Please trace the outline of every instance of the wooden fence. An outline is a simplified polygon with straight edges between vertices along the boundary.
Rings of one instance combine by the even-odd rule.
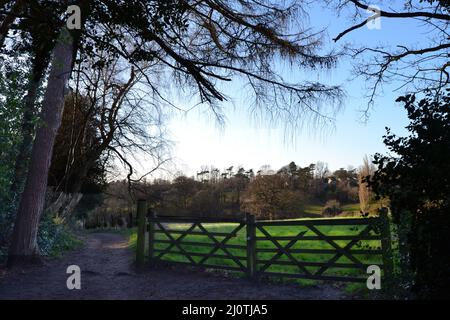
[[[383,277],[389,279],[392,272],[392,260],[391,243],[387,213],[382,213],[380,217],[364,218],[352,218],[264,221],[257,221],[251,214],[242,219],[217,219],[186,217],[145,217],[145,202],[139,202],[137,261],[139,265],[144,265],[145,231],[148,230],[148,263],[153,264],[161,263],[180,264],[209,268],[223,269],[246,273],[251,278],[259,278],[265,276],[278,276],[303,279],[360,282],[365,282],[368,276],[366,272],[369,265],[376,264],[383,270]]]

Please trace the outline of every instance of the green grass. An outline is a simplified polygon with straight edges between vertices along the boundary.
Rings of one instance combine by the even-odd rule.
[[[354,212],[359,213],[360,211],[360,205],[359,203],[355,203],[353,204],[349,204],[343,205],[341,209],[342,209],[343,212]]]
[[[360,204],[358,203],[351,203],[349,204],[345,204],[341,206],[342,212],[341,216],[356,217],[360,217]],[[307,205],[306,205],[303,211],[305,214],[313,216],[314,215],[321,216],[323,210],[325,206],[325,204],[317,203],[311,203]],[[379,208],[379,204],[377,203],[372,203],[369,208],[370,213],[375,212],[376,212],[377,208]]]
[[[133,249],[133,252],[136,248],[137,236],[137,228],[135,227],[133,228],[126,228],[122,230],[121,231],[120,233],[128,239],[128,244],[131,249]],[[146,245],[148,245],[147,241],[146,240]],[[147,232],[146,236],[146,238],[148,234]]]
[[[305,214],[310,215],[322,216],[322,212],[325,206],[325,204],[317,203],[311,203],[307,205],[306,205],[303,211]],[[357,217],[360,215],[360,204],[358,203],[353,203],[349,204],[346,204],[341,207],[343,213]]]
[[[324,206],[320,204],[309,204],[307,205],[306,205],[303,211],[305,214],[312,215],[317,215],[321,216],[322,215],[322,211]]]
[[[312,231],[303,226],[272,226],[264,228],[273,236],[295,236],[302,231],[306,231],[305,235],[316,236]],[[355,235],[361,231],[364,226],[316,226],[320,231],[327,235]],[[334,249],[331,245],[324,241],[314,240],[303,240],[297,242],[291,249]],[[298,261],[313,262],[326,262],[335,255],[331,254],[294,253],[293,255]],[[332,268],[326,271],[324,275],[354,276],[361,277],[367,276],[364,271],[357,269]],[[210,224],[202,224],[208,231],[215,232],[231,232],[238,224],[222,223]],[[272,265],[265,271],[281,273],[298,273],[298,267],[286,265]],[[382,257],[372,255],[358,254],[354,256],[366,264],[382,264]],[[206,263],[210,265],[218,265],[236,267],[237,265],[233,260],[224,258],[209,258]],[[351,249],[380,248],[380,241],[374,240],[369,241],[365,240],[352,247]],[[185,251],[196,253],[208,253],[212,248],[193,245],[183,244],[182,247]],[[245,233],[245,227],[238,232],[237,236],[228,241],[227,244],[246,245]],[[358,284],[353,283],[343,285],[346,291],[351,293],[367,291],[365,284]],[[201,235],[188,235],[182,241],[214,243],[207,236]],[[168,261],[188,262],[189,260],[181,254],[173,253],[163,255],[163,260]],[[310,285],[319,284],[321,281],[305,279],[291,279],[285,278],[280,281],[297,282],[303,285]],[[257,245],[257,249],[270,249],[277,247],[270,241],[262,240],[258,240]],[[129,243],[132,248],[135,248],[136,240],[137,236],[135,230],[130,230],[125,232],[129,239]],[[277,252],[262,252],[257,255],[257,260],[269,260]],[[233,248],[228,250],[232,255],[246,257],[246,249],[237,249]],[[191,224],[170,224],[170,230],[186,230]],[[352,263],[347,257],[344,256],[339,258],[336,262],[341,263]],[[154,244],[157,249],[165,249],[170,244],[160,243]],[[164,234],[157,233],[155,239],[169,240]],[[309,266],[305,268],[312,273],[318,270],[318,266]],[[350,241],[346,240],[339,240],[335,243],[342,247]],[[290,261],[286,255],[282,255],[278,261]],[[220,249],[215,254],[225,255],[225,252]],[[258,229],[257,236],[260,237],[265,236]],[[285,245],[290,241],[278,241],[281,245]],[[204,257],[193,257],[197,262]],[[170,250],[179,252],[178,248],[174,247]],[[246,264],[245,259],[241,259],[242,264]],[[224,237],[215,237],[220,241]],[[200,231],[197,226],[193,231]],[[179,236],[178,234],[172,234],[175,238]]]

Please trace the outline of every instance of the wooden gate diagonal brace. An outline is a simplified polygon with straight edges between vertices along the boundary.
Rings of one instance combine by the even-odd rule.
[[[203,227],[201,223],[197,225],[202,231],[203,232],[215,243],[213,248],[212,249],[207,255],[207,256],[200,260],[199,264],[203,263],[213,255],[217,250],[222,249],[226,254],[229,257],[241,268],[244,270],[247,268],[240,262],[240,260],[236,258],[224,247],[225,243],[229,241],[238,232],[244,227],[244,223],[241,223],[221,241],[219,241],[213,236],[208,232],[208,230]]]
[[[344,255],[348,258],[354,263],[364,269],[364,264],[347,251],[362,239],[355,239],[346,244],[343,248],[332,240],[327,237],[315,227],[311,224],[307,224],[307,227],[312,231],[318,235],[318,237],[324,240],[334,247],[338,252],[337,254],[327,261],[326,265],[321,267],[314,275],[320,275],[322,274],[335,263],[338,259]],[[372,228],[370,224],[356,236],[362,238],[370,232]]]
[[[186,229],[186,231],[182,233],[179,237],[175,239],[170,233],[161,223],[157,221],[156,223],[163,232],[169,239],[171,243],[168,247],[164,249],[164,251],[159,254],[157,258],[159,259],[165,254],[169,252],[171,248],[175,246],[180,250],[182,254],[188,258],[191,263],[196,264],[195,260],[182,248],[180,242],[183,238],[187,236],[190,231],[194,229],[197,224],[195,221],[190,228]]]
[[[296,258],[292,256],[288,250],[284,250],[286,249],[276,240],[272,238],[272,237],[262,226],[258,225],[257,224],[258,229],[283,253],[293,262],[302,270],[308,275],[312,275],[311,274]]]
[[[266,270],[268,268],[277,260],[282,256],[283,252],[279,250],[263,267],[261,267],[259,271],[262,272]],[[297,236],[293,239],[284,247],[287,251],[299,241],[304,236],[307,231],[300,231]]]

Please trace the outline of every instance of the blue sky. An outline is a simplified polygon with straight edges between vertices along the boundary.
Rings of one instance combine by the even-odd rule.
[[[364,156],[387,151],[382,142],[382,137],[386,126],[392,128],[395,133],[404,135],[407,122],[405,110],[394,101],[403,91],[393,92],[399,83],[386,86],[377,99],[367,123],[361,121],[361,109],[366,107],[364,79],[351,80],[351,65],[349,59],[342,59],[335,70],[324,72],[312,72],[308,73],[283,70],[283,74],[299,81],[306,78],[319,79],[327,83],[341,84],[347,95],[344,102],[344,109],[337,115],[334,128],[330,128],[324,132],[299,131],[294,133],[294,139],[286,138],[283,126],[273,126],[267,123],[254,124],[238,89],[233,97],[234,105],[230,103],[224,105],[226,121],[223,128],[219,127],[212,118],[204,113],[205,109],[195,109],[186,114],[173,116],[169,123],[170,138],[175,142],[173,152],[175,167],[191,175],[198,171],[202,165],[213,166],[223,169],[232,165],[258,169],[263,165],[269,164],[276,169],[292,161],[303,166],[320,161],[326,162],[332,170],[351,165],[355,167],[360,165]],[[400,44],[416,44],[428,36],[418,21],[382,19],[380,30],[363,28],[349,34],[336,45],[330,40],[329,48],[337,48],[347,42],[370,45],[382,44],[388,46]],[[310,8],[310,24],[317,29],[323,26],[328,26],[328,34],[331,39],[351,24],[349,17],[345,12],[338,18],[334,10],[324,8]]]

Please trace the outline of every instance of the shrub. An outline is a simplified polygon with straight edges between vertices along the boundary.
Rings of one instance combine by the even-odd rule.
[[[324,216],[331,217],[338,215],[342,213],[342,209],[339,201],[335,200],[329,200],[325,205],[322,211],[322,215]]]
[[[65,251],[74,249],[81,245],[81,241],[79,240],[68,230],[68,226],[61,221],[57,218],[53,218],[48,214],[43,216],[40,223],[38,235],[38,244],[42,255],[49,256],[59,256]]]

